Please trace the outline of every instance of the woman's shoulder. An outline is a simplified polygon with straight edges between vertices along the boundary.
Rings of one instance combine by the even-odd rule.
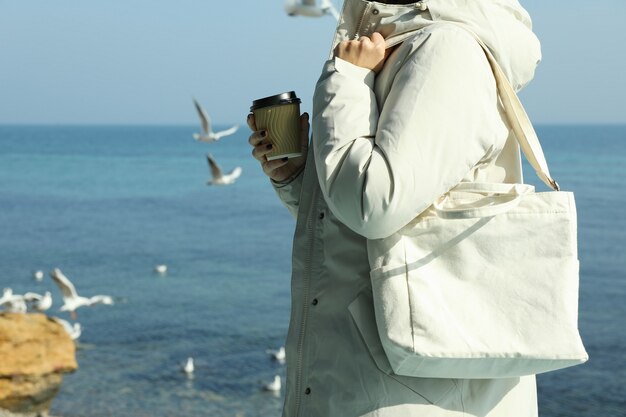
[[[403,46],[411,49],[411,52],[416,52],[421,49],[434,50],[443,55],[452,55],[456,56],[473,55],[480,55],[484,60],[484,53],[481,47],[471,33],[459,25],[449,22],[439,22],[426,26],[419,30],[405,41]],[[446,54],[448,50],[452,54]]]
[[[397,74],[402,71],[410,78],[414,78],[416,83],[449,82],[453,80],[463,82],[486,84],[494,88],[488,87],[495,95],[495,85],[492,71],[483,49],[471,33],[455,24],[447,23],[436,23],[423,28],[404,41],[394,53],[392,60],[394,64],[390,70]]]

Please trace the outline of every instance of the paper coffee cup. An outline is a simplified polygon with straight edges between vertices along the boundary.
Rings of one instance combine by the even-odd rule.
[[[254,101],[250,109],[254,115],[257,129],[266,129],[268,133],[267,141],[273,145],[272,150],[267,156],[267,160],[272,160],[286,158],[292,158],[301,156],[300,120],[300,106],[301,100],[296,96],[295,92],[291,91],[259,99]]]

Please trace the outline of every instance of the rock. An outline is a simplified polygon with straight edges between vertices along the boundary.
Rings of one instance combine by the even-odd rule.
[[[60,388],[63,374],[75,371],[77,367],[75,356],[75,345],[61,325],[42,314],[0,313],[0,408],[15,413],[36,415],[40,413],[46,413],[54,397]]]

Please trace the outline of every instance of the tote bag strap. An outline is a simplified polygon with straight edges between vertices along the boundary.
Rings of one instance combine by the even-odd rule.
[[[500,66],[491,52],[482,40],[474,32],[464,25],[456,23],[449,22],[461,27],[469,32],[475,38],[482,48],[487,57],[495,77],[498,93],[511,129],[512,129],[523,153],[530,164],[534,169],[538,177],[547,185],[551,188],[556,191],[560,190],[558,183],[551,177],[541,144],[525,110],[518,97]]]
[[[535,189],[532,185],[522,184],[490,183],[462,182],[455,187],[449,192],[445,194],[432,204],[437,215],[442,218],[449,219],[461,219],[490,217],[505,213],[518,206],[524,196],[534,193]]]

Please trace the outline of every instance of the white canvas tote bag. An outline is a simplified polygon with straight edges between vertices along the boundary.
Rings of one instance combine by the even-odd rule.
[[[462,183],[446,194],[404,228],[388,238],[368,241],[368,246],[376,321],[382,344],[395,373],[406,376],[453,378],[503,378],[542,373],[582,363],[588,359],[578,331],[578,273],[576,208],[573,193],[561,191],[550,175],[538,138],[517,96],[487,47],[477,38],[488,58],[497,81],[498,92],[510,124],[527,159],[540,177],[553,191],[536,193],[533,186],[524,184]]]

